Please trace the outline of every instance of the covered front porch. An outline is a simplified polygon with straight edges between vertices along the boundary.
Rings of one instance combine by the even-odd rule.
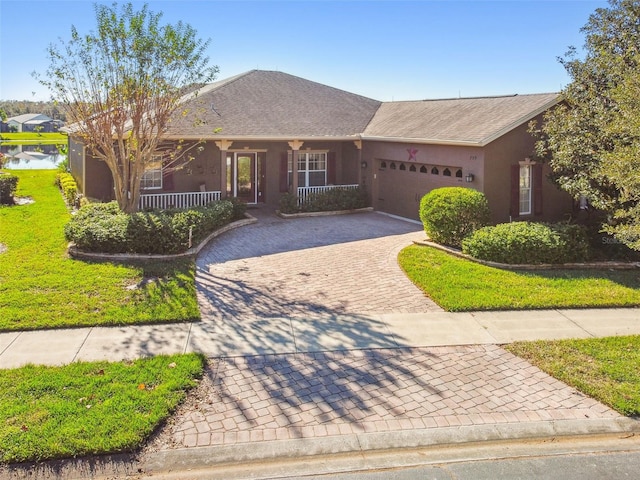
[[[161,182],[154,184],[154,188],[143,189],[138,206],[142,209],[190,208],[226,198],[236,198],[248,204],[267,204],[274,208],[278,208],[282,195],[288,193],[296,196],[300,205],[316,194],[337,189],[355,189],[366,182],[366,162],[361,161],[361,144],[353,140],[313,141],[264,141],[212,140],[203,142],[197,153],[189,162],[178,169],[164,169],[156,174],[156,179],[161,178]]]

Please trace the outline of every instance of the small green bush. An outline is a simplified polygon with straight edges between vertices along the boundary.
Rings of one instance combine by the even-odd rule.
[[[206,238],[210,233],[233,220],[234,207],[231,201],[214,202],[206,207],[198,207],[187,210],[154,210],[134,213],[129,215],[122,212],[115,201],[104,204],[97,203],[83,206],[65,227],[65,236],[81,250],[89,252],[157,254],[171,254],[183,252]]]
[[[65,235],[66,239],[73,242],[81,250],[92,252],[119,253],[123,251],[123,245],[126,245],[127,237],[127,228],[129,221],[129,216],[122,212],[116,202],[108,203],[92,203],[82,207],[78,211],[65,226]]]
[[[586,261],[589,256],[589,242],[585,230],[578,225],[564,223],[554,224],[548,224],[528,222],[512,222],[481,228],[463,241],[462,246],[463,252],[479,259],[508,264],[557,264]]]
[[[335,188],[319,193],[315,193],[306,197],[303,203],[299,205],[298,198],[290,193],[283,194],[280,200],[280,212],[285,213],[316,212],[351,210],[368,207],[368,201],[365,189],[360,187],[351,189],[339,188]]]
[[[76,182],[74,178],[70,173],[65,172],[61,172],[56,175],[56,183],[61,190],[64,198],[67,205],[71,207],[78,206],[78,188]]]
[[[0,205],[14,205],[14,197],[18,182],[18,177],[12,174],[0,174]]]
[[[455,247],[460,247],[463,239],[476,230],[486,225],[489,221],[490,212],[486,198],[483,193],[469,188],[457,187],[445,187],[433,190],[422,197],[420,204],[420,217],[427,235],[434,242]]]
[[[235,222],[235,220],[240,220],[245,218],[245,214],[247,209],[247,204],[244,202],[234,197],[230,197],[225,199],[227,201],[231,203],[233,208],[233,213],[232,218]]]
[[[279,204],[279,208],[280,212],[287,214],[297,213],[301,211],[300,210],[298,204],[298,197],[290,193],[284,193],[280,198]]]

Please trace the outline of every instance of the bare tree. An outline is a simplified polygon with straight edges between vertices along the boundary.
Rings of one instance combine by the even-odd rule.
[[[66,112],[68,121],[77,122],[69,127],[72,134],[80,137],[93,155],[105,161],[113,176],[116,200],[123,211],[130,212],[137,210],[142,175],[161,150],[175,163],[188,150],[179,145],[171,152],[167,153],[165,137],[170,118],[179,107],[182,95],[188,87],[195,87],[211,81],[219,69],[210,65],[206,52],[210,42],[198,39],[195,30],[187,24],[179,22],[175,25],[160,25],[162,14],[150,12],[146,3],[140,11],[135,11],[131,3],[120,5],[114,2],[111,6],[95,5],[97,30],[83,35],[72,25],[71,39],[49,47],[48,51],[50,62],[46,78],[36,75],[41,83],[47,87]]]

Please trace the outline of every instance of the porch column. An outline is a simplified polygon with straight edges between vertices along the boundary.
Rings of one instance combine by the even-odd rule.
[[[227,194],[227,150],[232,146],[233,141],[225,140],[214,141],[216,145],[220,150],[220,190],[222,199],[226,198]]]
[[[358,139],[359,140],[354,140],[354,144],[358,150],[357,161],[357,167],[358,175],[357,176],[359,185],[364,186],[366,185],[366,177],[364,169],[362,167],[362,140]]]
[[[298,185],[299,187],[298,174],[298,162],[299,150],[305,142],[302,141],[295,140],[287,142],[292,150],[292,172],[291,187],[293,195],[297,195]]]

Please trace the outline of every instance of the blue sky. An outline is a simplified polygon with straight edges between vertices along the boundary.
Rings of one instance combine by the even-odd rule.
[[[163,13],[163,23],[186,22],[195,28],[202,39],[211,39],[210,62],[220,68],[219,78],[225,78],[251,69],[278,70],[383,101],[559,91],[569,80],[557,59],[565,53],[570,45],[581,47],[585,40],[580,30],[595,9],[609,5],[606,1],[564,0],[459,1],[455,0],[389,1],[362,0],[326,1],[276,1],[148,0],[150,10]],[[32,78],[31,71],[45,73],[48,63],[45,47],[61,38],[69,39],[71,24],[83,33],[95,28],[94,2],[86,0],[0,0],[0,100],[49,99],[49,92]],[[111,0],[97,2],[111,4]]]

